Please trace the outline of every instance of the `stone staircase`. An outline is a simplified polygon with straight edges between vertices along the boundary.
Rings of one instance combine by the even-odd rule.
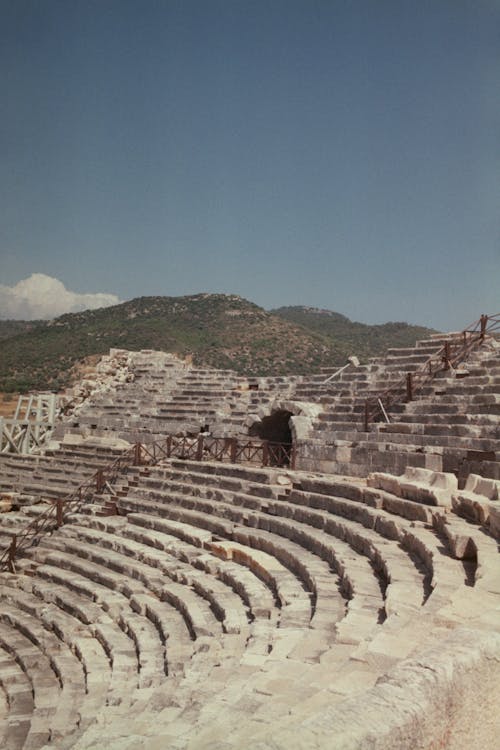
[[[499,479],[500,475],[498,456],[500,385],[500,345],[492,339],[470,355],[457,371],[441,373],[419,391],[411,402],[395,404],[389,412],[390,423],[381,420],[370,425],[370,432],[364,432],[363,415],[365,400],[380,392],[382,384],[386,387],[403,376],[408,371],[409,361],[423,344],[417,344],[416,350],[404,349],[405,356],[390,355],[379,366],[372,362],[370,374],[353,372],[345,382],[335,384],[335,396],[326,402],[314,425],[309,441],[299,451],[302,467],[365,477],[369,471],[385,469],[399,475],[409,466],[456,472],[465,479],[470,472]],[[401,369],[386,371],[387,361],[402,360]]]
[[[270,407],[274,400],[288,396],[298,378],[272,377],[251,378],[243,377],[232,371],[194,367],[171,355],[160,352],[129,352],[128,363],[130,378],[93,397],[56,427],[55,436],[58,440],[67,434],[101,437],[113,435],[130,442],[150,442],[164,435],[195,435],[204,432],[210,432],[218,437],[247,437],[251,414],[258,420],[258,413]]]

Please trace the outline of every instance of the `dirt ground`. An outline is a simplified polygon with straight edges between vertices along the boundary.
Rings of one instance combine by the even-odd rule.
[[[9,418],[13,417],[18,402],[19,394],[17,393],[6,393],[0,392],[0,417],[4,417]]]

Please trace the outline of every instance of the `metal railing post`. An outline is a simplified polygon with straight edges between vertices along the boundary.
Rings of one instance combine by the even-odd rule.
[[[134,448],[133,466],[141,466],[142,460],[141,450],[142,446],[141,443],[135,443]]]
[[[295,444],[292,444],[290,452],[290,468],[295,471],[296,463],[296,455],[297,453]]]
[[[102,469],[99,469],[96,473],[95,477],[96,485],[96,493],[99,494],[104,490],[105,484],[104,474]]]
[[[236,438],[231,438],[230,453],[230,459],[231,463],[235,463],[236,462],[237,450],[238,443]]]
[[[8,568],[11,573],[15,573],[15,563],[14,565],[16,555],[17,547],[17,535],[13,533],[11,543],[9,547],[8,560],[7,562]]]
[[[268,441],[264,441],[262,445],[262,466],[266,468],[269,464],[269,448]]]
[[[444,345],[444,350],[443,359],[444,369],[446,370],[450,369],[451,350],[451,346],[450,341],[446,341]]]
[[[409,372],[406,375],[406,391],[407,401],[410,402],[413,400],[413,381],[412,374],[413,373]]]
[[[480,338],[482,342],[485,338],[487,326],[488,320],[488,316],[484,314],[482,314],[480,318]]]
[[[199,436],[198,438],[196,454],[196,460],[198,461],[202,461],[203,457],[204,440],[203,436]]]
[[[57,528],[58,528],[63,525],[63,501],[61,498],[57,498],[56,503],[56,524]]]

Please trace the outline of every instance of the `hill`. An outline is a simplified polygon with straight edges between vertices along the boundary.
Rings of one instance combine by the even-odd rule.
[[[270,312],[274,314],[324,337],[333,343],[337,351],[345,358],[354,353],[361,359],[365,359],[382,354],[390,347],[401,347],[413,345],[418,339],[425,338],[436,331],[425,327],[410,325],[404,322],[390,322],[379,325],[369,325],[352,321],[348,318],[336,312],[317,308],[298,306],[276,308]]]
[[[200,294],[184,297],[142,297],[111,307],[64,315],[52,321],[38,322],[31,329],[3,338],[0,357],[0,391],[22,391],[38,389],[58,390],[72,380],[78,363],[90,355],[103,354],[113,347],[129,349],[157,349],[174,352],[182,356],[191,355],[195,363],[214,367],[234,369],[243,374],[297,374],[317,371],[323,366],[342,365],[349,354],[365,357],[383,351],[382,342],[369,349],[368,342],[370,326],[352,323],[336,313],[331,313],[332,319],[339,318],[353,326],[361,326],[366,340],[361,335],[359,347],[351,332],[348,339],[336,338],[330,330],[312,326],[307,315],[295,319],[284,314],[283,310],[304,310],[308,308],[283,308],[279,311],[268,312],[256,305],[235,295]],[[401,324],[386,324],[406,327],[407,337],[403,343],[412,343],[427,330]]]

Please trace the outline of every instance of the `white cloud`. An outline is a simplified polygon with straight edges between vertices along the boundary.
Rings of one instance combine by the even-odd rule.
[[[81,294],[67,290],[62,282],[44,274],[35,273],[11,287],[0,284],[0,319],[21,319],[25,320],[42,319],[50,319],[66,313],[98,308],[117,304],[121,301],[115,294],[97,293]]]

